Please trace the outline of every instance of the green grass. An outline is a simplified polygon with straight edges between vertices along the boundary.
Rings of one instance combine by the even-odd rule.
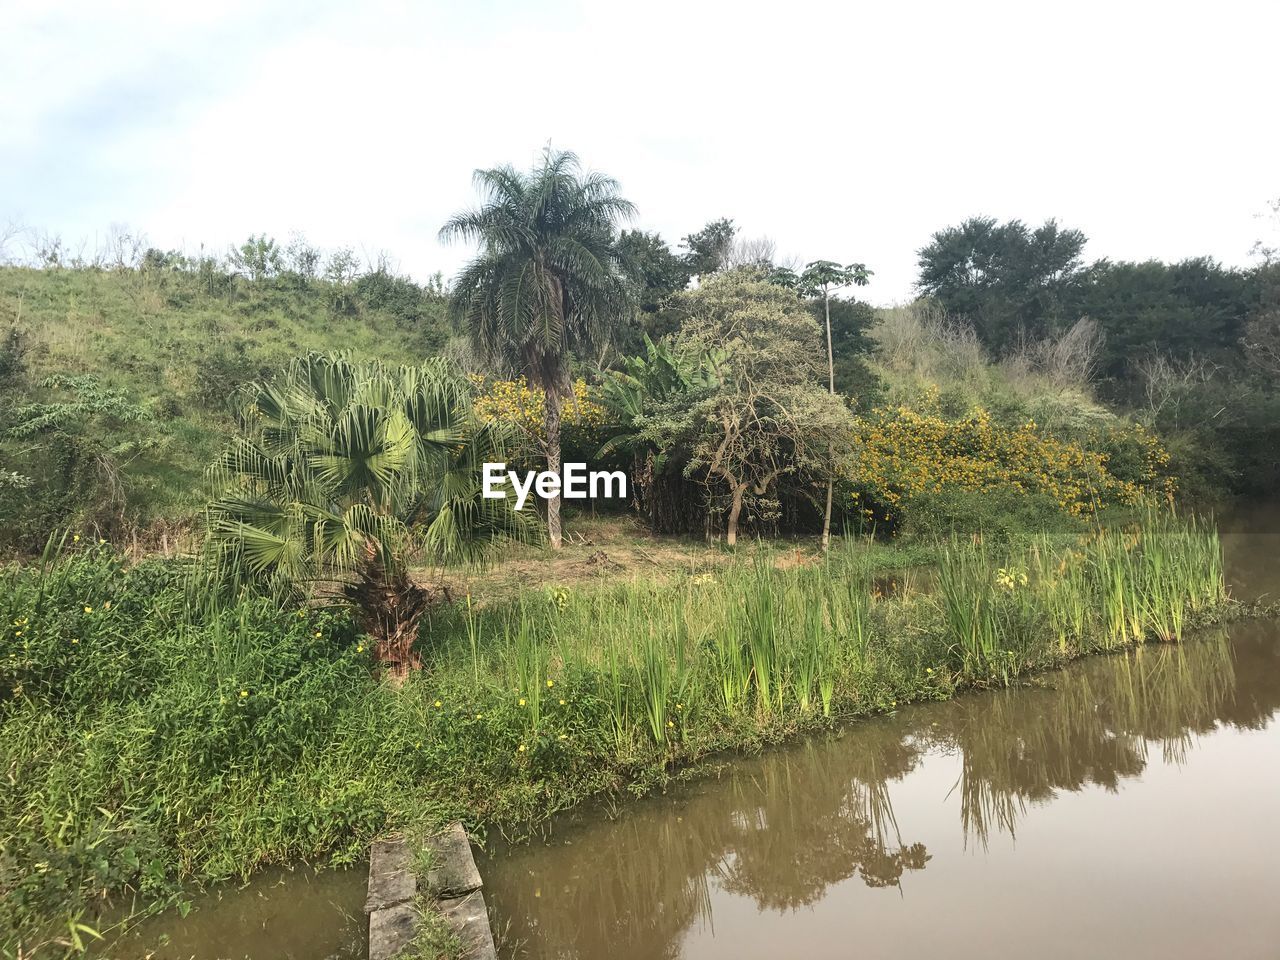
[[[175,564],[153,560],[129,568],[107,547],[67,543],[34,566],[9,569],[0,585],[0,767],[0,933],[12,955],[19,942],[66,941],[69,922],[99,923],[93,912],[105,903],[151,909],[180,900],[189,886],[300,859],[350,862],[362,857],[370,838],[388,829],[460,818],[473,827],[538,819],[603,791],[643,792],[717,752],[751,748],[915,700],[948,698],[964,687],[1001,684],[1079,655],[1141,640],[1172,638],[1223,611],[1221,566],[1214,532],[1156,514],[1129,529],[1036,541],[1000,552],[954,543],[939,569],[937,591],[901,589],[881,597],[863,545],[841,540],[823,562],[786,567],[759,550],[752,559],[669,579],[526,591],[515,600],[484,606],[464,600],[434,616],[421,641],[427,666],[398,689],[373,679],[370,652],[344,612],[299,608],[244,594],[232,605],[212,606]]]
[[[143,449],[118,453],[127,522],[135,526],[188,518],[202,507],[203,472],[232,430],[226,401],[240,383],[274,373],[291,358],[314,351],[349,350],[359,357],[401,362],[421,359],[440,351],[448,331],[443,299],[425,296],[408,312],[378,305],[352,291],[338,304],[333,283],[283,278],[252,283],[218,274],[211,286],[197,273],[137,270],[46,269],[0,266],[0,358],[6,374],[0,378],[0,398],[7,409],[54,396],[39,385],[48,375],[92,375],[150,413],[153,419],[126,431],[113,424],[89,423],[87,430],[108,432],[108,450],[127,440]],[[23,443],[6,438],[9,414],[0,413],[0,462],[5,469],[31,473],[55,486],[56,474]],[[41,531],[90,516],[96,491],[78,490],[61,517],[45,517],[30,526]],[[57,490],[40,493],[49,501]]]

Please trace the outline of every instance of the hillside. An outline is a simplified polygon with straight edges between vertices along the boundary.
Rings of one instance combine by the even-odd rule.
[[[289,357],[310,351],[348,350],[359,356],[393,361],[416,360],[441,350],[449,333],[442,294],[379,270],[341,283],[287,272],[251,281],[206,263],[183,269],[165,265],[125,270],[0,268],[0,515],[5,516],[6,540],[29,546],[59,523],[82,523],[99,530],[123,530],[189,514],[198,504],[202,470],[232,428],[227,402],[236,385],[278,369]]]

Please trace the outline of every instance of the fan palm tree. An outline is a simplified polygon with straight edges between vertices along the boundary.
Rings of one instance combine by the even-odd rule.
[[[209,470],[216,494],[207,511],[209,540],[217,559],[291,590],[311,588],[354,604],[362,628],[372,637],[377,657],[392,674],[401,676],[421,662],[412,648],[423,616],[448,593],[420,586],[408,575],[408,563],[477,560],[491,541],[506,536],[526,537],[531,528],[500,499],[482,498],[481,464],[505,456],[506,428],[480,422],[472,415],[470,390],[464,377],[442,359],[396,369],[331,354],[298,358],[274,381],[255,385],[245,394],[240,412],[241,433]]]
[[[572,394],[569,363],[573,353],[584,353],[608,338],[611,324],[623,315],[628,303],[621,257],[615,245],[618,223],[634,215],[634,205],[617,195],[618,183],[605,175],[582,172],[575,154],[546,150],[541,165],[525,175],[508,166],[476,171],[475,182],[484,199],[480,207],[454,216],[439,231],[442,241],[462,240],[479,243],[479,253],[462,271],[453,285],[453,307],[479,352],[498,367],[523,376],[546,393],[544,440],[548,471],[560,472],[561,402]],[[547,501],[547,523],[552,548],[561,547],[559,495]]]

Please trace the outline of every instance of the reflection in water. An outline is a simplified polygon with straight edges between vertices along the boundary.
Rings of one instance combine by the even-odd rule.
[[[690,945],[714,942],[716,913],[734,902],[751,902],[759,924],[802,908],[816,910],[838,890],[841,903],[876,894],[866,888],[904,888],[906,871],[929,871],[932,853],[895,814],[890,796],[906,776],[956,764],[947,814],[964,847],[985,851],[996,834],[1014,838],[1029,810],[1091,787],[1115,794],[1154,764],[1182,765],[1192,753],[1195,738],[1224,726],[1261,730],[1280,705],[1280,650],[1272,624],[1238,627],[1234,641],[1221,630],[1182,645],[1154,646],[1084,662],[1047,678],[1044,688],[1017,689],[913,708],[897,717],[860,723],[839,736],[734,764],[719,781],[695,783],[629,808],[619,821],[582,819],[565,827],[562,841],[495,851],[483,866],[499,929],[527,958],[674,957],[702,955]],[[740,908],[732,908],[735,928],[744,923]]]

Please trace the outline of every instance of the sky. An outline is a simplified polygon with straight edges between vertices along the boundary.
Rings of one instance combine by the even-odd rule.
[[[1280,2],[891,3],[592,2],[245,2],[0,1],[0,223],[22,224],[94,248],[113,225],[124,225],[163,248],[223,248],[256,232],[284,239],[297,231],[322,248],[351,247],[370,260],[385,251],[399,270],[419,278],[456,271],[470,251],[435,239],[444,218],[475,203],[472,170],[509,163],[527,169],[546,145],[575,151],[587,167],[613,175],[640,211],[634,226],[659,231],[672,245],[713,218],[732,217],[746,237],[771,237],[782,260],[864,261],[876,274],[863,295],[878,304],[912,296],[917,252],[934,231],[975,215],[1059,222],[1086,232],[1089,258],[1173,260],[1202,255],[1246,266],[1268,201],[1280,195],[1280,68],[1276,60]]]

